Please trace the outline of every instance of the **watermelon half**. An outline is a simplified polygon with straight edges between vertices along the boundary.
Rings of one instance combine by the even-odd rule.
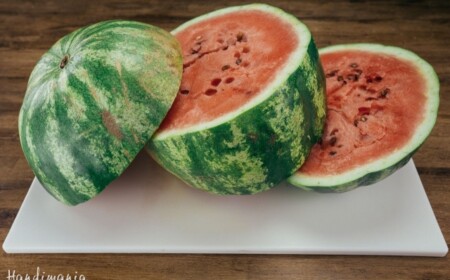
[[[407,163],[414,153],[421,145],[430,133],[436,121],[439,101],[439,82],[436,73],[429,64],[412,52],[400,48],[373,44],[353,44],[332,46],[320,50],[320,58],[326,74],[327,88],[327,117],[324,134],[320,142],[313,147],[311,154],[303,166],[289,179],[290,183],[305,189],[326,192],[338,192],[350,190],[359,186],[372,184],[386,177]]]
[[[153,26],[136,22],[116,20],[98,23],[75,31],[59,40],[38,62],[31,74],[19,118],[19,129],[21,145],[29,164],[40,182],[50,194],[63,203],[73,205],[86,201],[99,193],[113,180],[123,172],[150,138],[164,118],[177,94],[182,72],[182,60],[180,47],[176,39],[166,31]]]
[[[180,26],[172,32],[181,43],[184,62],[183,76],[179,93],[169,113],[147,147],[150,154],[164,167],[190,185],[216,194],[251,194],[269,189],[291,175],[301,166],[313,145],[321,136],[325,119],[325,80],[315,44],[307,27],[294,17],[277,8],[261,4],[254,4],[219,10],[196,18]]]

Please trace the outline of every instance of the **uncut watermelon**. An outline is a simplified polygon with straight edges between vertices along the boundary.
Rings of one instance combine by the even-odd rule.
[[[79,29],[59,40],[38,62],[31,74],[19,118],[20,141],[27,160],[39,181],[51,195],[65,204],[74,205],[86,201],[100,193],[108,184],[123,172],[150,138],[165,116],[177,94],[182,72],[182,59],[180,46],[175,38],[163,30],[153,26],[137,22],[116,20],[99,23]]]
[[[320,57],[326,74],[327,84],[327,101],[328,111],[324,135],[319,143],[314,146],[310,155],[304,165],[289,179],[290,183],[304,189],[325,192],[339,192],[351,190],[357,187],[372,184],[388,176],[408,162],[414,153],[423,143],[430,133],[436,121],[439,102],[439,83],[438,78],[432,66],[412,52],[400,48],[375,44],[351,44],[328,47],[320,50]]]
[[[181,43],[184,61],[182,82],[177,98],[161,126],[147,146],[147,150],[161,165],[191,186],[217,194],[252,194],[269,189],[291,175],[301,166],[313,145],[321,137],[325,118],[325,80],[315,44],[307,27],[294,17],[277,8],[261,4],[254,4],[219,10],[196,18],[180,26],[172,32]]]

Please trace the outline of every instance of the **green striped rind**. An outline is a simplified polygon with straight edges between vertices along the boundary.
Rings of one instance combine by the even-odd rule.
[[[245,110],[226,116],[221,123],[214,122],[186,130],[157,133],[147,145],[148,152],[164,167],[190,185],[209,192],[220,194],[252,194],[271,188],[295,172],[304,161],[312,146],[321,135],[325,118],[325,99],[324,76],[318,57],[318,53],[308,30],[304,27],[298,37],[303,42],[301,55],[293,57],[286,68],[290,71],[281,71],[274,84],[266,90],[266,97],[262,100],[252,100]],[[242,6],[238,9],[262,8],[270,13],[276,11],[276,16],[287,17],[297,25],[303,25],[280,10],[264,5]],[[233,12],[236,8],[221,10],[219,14]]]
[[[181,48],[175,38],[161,29],[142,23],[127,21],[107,21],[79,29],[59,40],[39,61],[31,74],[19,118],[19,131],[22,148],[30,166],[41,183],[51,195],[63,203],[73,205],[86,201],[101,192],[108,184],[122,173],[144,146],[159,125],[169,109],[176,95],[181,80],[182,66]],[[68,57],[67,65],[61,69],[60,64],[64,56]]]
[[[320,192],[345,192],[361,186],[366,186],[376,183],[392,174],[397,170],[405,165],[424,142],[429,135],[436,121],[439,104],[439,80],[432,66],[415,54],[409,51],[397,47],[387,46],[376,44],[351,44],[347,45],[339,45],[327,47],[320,50],[321,54],[345,50],[359,50],[373,52],[376,54],[387,54],[412,63],[424,77],[427,99],[425,106],[424,120],[417,128],[413,138],[403,147],[389,155],[341,174],[331,175],[318,177],[302,173],[298,171],[292,176],[288,178],[288,182],[295,186],[308,190]]]

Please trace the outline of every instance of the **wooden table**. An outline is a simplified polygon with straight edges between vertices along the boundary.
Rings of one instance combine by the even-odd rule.
[[[0,3],[0,243],[4,240],[34,176],[27,164],[20,147],[17,126],[18,114],[31,70],[38,59],[57,39],[79,27],[103,20],[117,18],[135,20],[154,24],[169,30],[194,17],[218,8],[243,3],[239,1],[160,1],[156,0],[134,1],[99,1],[77,0],[41,2],[9,0]],[[269,1],[298,17],[309,26],[319,47],[335,44],[357,42],[375,42],[407,48],[417,53],[433,65],[439,76],[441,84],[441,102],[438,121],[430,137],[414,157],[419,172],[435,214],[447,241],[450,240],[450,70],[450,5],[444,1],[426,2],[419,1],[379,2],[367,3],[359,1],[297,1]],[[176,278],[189,279],[218,278],[231,279],[361,279],[365,278],[384,279],[450,279],[450,258],[350,256],[248,255],[135,254],[131,255],[96,254],[8,255],[2,251],[0,257],[0,279],[6,279],[8,270],[15,270],[23,275],[27,273],[34,274],[38,266],[48,274],[71,273],[78,271],[90,279],[168,279]]]

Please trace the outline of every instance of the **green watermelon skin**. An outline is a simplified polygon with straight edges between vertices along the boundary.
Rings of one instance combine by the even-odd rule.
[[[382,170],[377,171],[368,173],[365,175],[352,181],[346,183],[333,186],[329,186],[325,187],[321,186],[309,186],[301,185],[303,186],[295,185],[304,190],[309,191],[313,191],[321,193],[340,193],[350,191],[359,187],[369,186],[378,182],[388,177],[408,163],[412,157],[415,152],[415,150],[398,162]],[[287,180],[291,183],[291,177]]]
[[[150,25],[129,21],[114,20],[98,23],[75,31],[59,40],[38,62],[31,74],[19,118],[19,128],[20,140],[26,159],[40,182],[51,195],[65,204],[74,205],[84,202],[95,196],[123,172],[150,138],[163,119],[176,96],[181,78],[182,68],[181,48],[175,38],[167,32]]]
[[[321,137],[325,120],[325,80],[317,49],[311,37],[305,56],[296,61],[298,68],[288,76],[278,88],[273,89],[274,93],[267,99],[229,121],[208,129],[164,137],[154,136],[147,146],[147,150],[158,163],[191,186],[216,194],[253,194],[272,188],[292,174],[298,169],[307,157],[312,146]]]

